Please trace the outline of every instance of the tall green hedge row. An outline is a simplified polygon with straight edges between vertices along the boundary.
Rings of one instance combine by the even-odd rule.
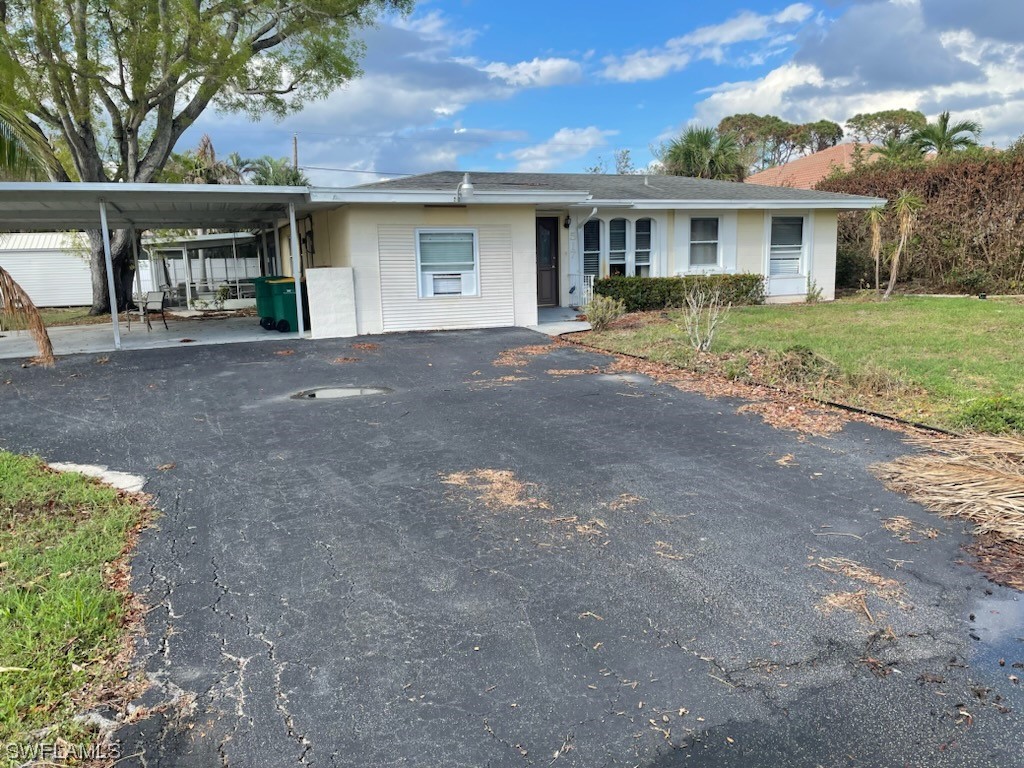
[[[662,309],[681,306],[685,303],[685,294],[694,288],[703,287],[713,290],[718,288],[723,303],[735,305],[751,305],[765,303],[765,287],[763,275],[748,273],[677,277],[610,277],[595,281],[594,289],[596,294],[622,300],[629,312]]]

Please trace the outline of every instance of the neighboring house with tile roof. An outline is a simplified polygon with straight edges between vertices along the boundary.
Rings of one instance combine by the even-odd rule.
[[[877,157],[870,152],[871,144],[843,143],[835,146],[791,161],[782,165],[767,169],[751,175],[744,182],[756,185],[802,189],[813,189],[815,185],[827,177],[836,170],[848,171],[853,168],[858,146],[866,163],[874,162]]]

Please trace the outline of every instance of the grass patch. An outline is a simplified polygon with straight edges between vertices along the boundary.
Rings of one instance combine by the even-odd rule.
[[[66,308],[41,308],[40,312],[47,327],[61,326],[98,324],[111,322],[110,314],[89,315],[90,307],[68,307]]]
[[[86,726],[74,721],[74,716],[124,685],[129,644],[126,630],[132,615],[125,591],[126,571],[123,557],[147,513],[143,506],[113,489],[77,474],[52,472],[39,460],[0,451],[0,669],[0,731],[0,745],[14,745],[63,739],[73,744],[86,744],[92,738]],[[0,765],[15,764],[7,750],[0,754]],[[40,740],[39,730],[52,729]]]
[[[811,393],[939,426],[993,432],[1024,431],[1024,345],[1019,344],[1024,325],[1024,304],[1016,301],[920,297],[900,297],[887,302],[851,299],[812,305],[779,305],[734,308],[719,329],[711,356],[697,356],[687,344],[685,330],[674,321],[674,313],[651,314],[640,327],[615,327],[603,333],[589,333],[586,342],[607,350],[636,355],[690,369],[713,368],[729,378],[801,388]]]

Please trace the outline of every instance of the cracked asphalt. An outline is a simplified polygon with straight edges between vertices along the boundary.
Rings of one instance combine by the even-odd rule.
[[[991,585],[961,561],[965,530],[885,490],[867,468],[908,450],[897,434],[854,422],[830,438],[807,438],[771,428],[730,400],[711,400],[631,375],[554,376],[545,371],[605,365],[609,358],[562,346],[514,370],[491,365],[501,350],[546,340],[524,329],[361,338],[380,347],[360,350],[349,341],[279,342],[124,353],[101,365],[91,356],[64,359],[51,371],[0,363],[0,446],[52,460],[96,464],[143,475],[163,515],[143,536],[133,563],[134,585],[150,608],[136,661],[154,683],[139,702],[153,713],[117,731],[127,766],[684,766],[1022,766],[1021,690],[1009,677],[1024,659],[1024,618],[1016,594]],[[442,480],[448,472],[510,469],[547,508],[490,508]],[[817,566],[830,557],[848,558],[900,583],[897,597],[883,600],[868,586]],[[380,386],[392,392],[349,399],[292,400],[297,391],[330,386]],[[862,590],[871,614],[820,610],[825,595]],[[899,514],[940,535],[903,542],[880,524]]]

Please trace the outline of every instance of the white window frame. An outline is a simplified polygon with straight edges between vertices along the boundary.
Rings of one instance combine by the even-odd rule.
[[[609,211],[603,215],[595,216],[580,224],[577,231],[577,244],[579,256],[580,274],[583,274],[585,237],[584,230],[587,223],[598,222],[600,237],[599,263],[597,279],[610,277],[610,250],[611,240],[610,225],[612,220],[623,219],[626,223],[626,246],[624,267],[627,276],[636,275],[636,222],[647,218],[651,223],[651,240],[649,268],[649,276],[659,276],[663,269],[662,263],[667,247],[663,239],[664,230],[661,218],[646,211],[627,216],[618,211]]]
[[[720,272],[723,268],[724,221],[722,216],[717,214],[709,214],[705,215],[692,215],[687,217],[685,234],[686,240],[686,272]],[[694,219],[714,219],[717,223],[717,235],[715,253],[716,258],[714,264],[692,264],[692,247],[694,243],[692,231]],[[699,244],[708,244],[713,241],[695,241]]]
[[[813,228],[813,218],[810,212],[799,210],[793,211],[770,211],[765,214],[765,235],[764,248],[765,252],[764,273],[767,279],[779,281],[792,280],[799,280],[805,283],[810,272],[811,250],[814,235]],[[802,240],[797,273],[772,275],[771,268],[772,260],[771,256],[772,246],[771,241],[772,223],[775,218],[802,218]]]
[[[637,224],[641,221],[650,221],[650,239],[647,264],[649,277],[654,275],[656,255],[658,251],[656,243],[656,220],[651,216],[641,216],[631,221],[631,226],[628,226],[627,231],[630,235],[627,239],[627,243],[630,247],[627,253],[627,274],[637,276],[638,266],[636,260],[637,250],[636,246]]]
[[[415,228],[416,270],[416,276],[419,299],[456,299],[477,297],[481,295],[480,282],[479,234],[477,228],[450,227]],[[452,272],[424,272],[421,263],[421,234],[471,234],[473,241],[473,253],[474,267],[472,271]],[[458,294],[443,294],[437,295],[433,294],[434,277],[440,275],[457,275],[461,277],[462,292]]]

